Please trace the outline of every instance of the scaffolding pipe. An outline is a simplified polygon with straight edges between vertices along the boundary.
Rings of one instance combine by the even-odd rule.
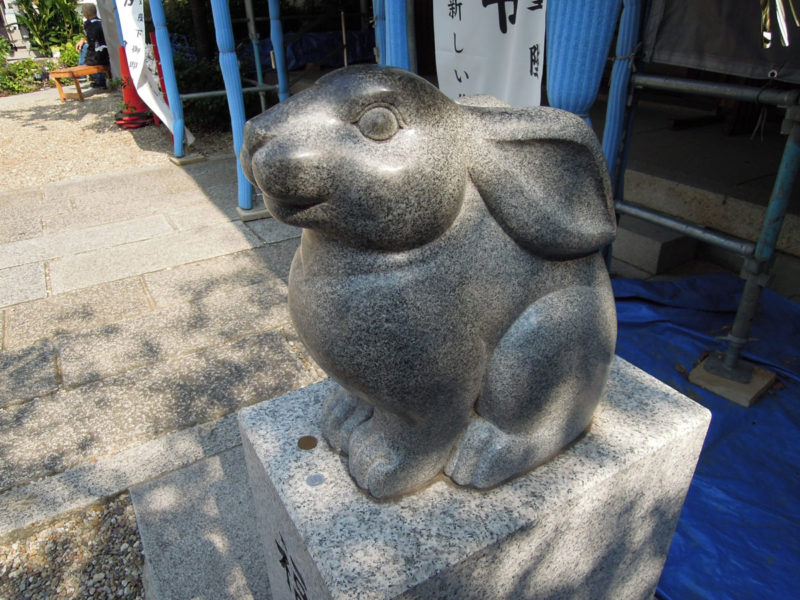
[[[764,105],[783,106],[795,106],[800,99],[800,90],[780,90],[751,86],[713,82],[698,81],[687,79],[635,73],[631,78],[634,86],[650,89],[680,93],[743,101]]]
[[[226,96],[227,92],[224,90],[211,91],[199,92],[180,94],[181,100],[193,100],[214,97]],[[251,93],[255,92],[262,93],[277,90],[277,86],[266,84],[265,85],[255,86],[242,89],[242,93]]]
[[[227,0],[211,0],[216,39],[219,51],[219,60],[224,80],[232,126],[233,141],[235,156],[239,156],[243,142],[243,132],[245,120],[245,115],[241,82],[232,29],[229,8]],[[240,161],[236,161],[238,189],[238,204],[241,209],[246,210],[252,209],[252,187],[249,181],[245,178]]]
[[[166,24],[166,18],[161,0],[151,0],[150,9],[155,31],[165,83],[167,99],[173,119],[173,146],[175,158],[181,158],[184,154],[184,120],[183,109],[177,84],[170,40]]]
[[[276,68],[278,80],[278,91],[279,101],[283,101],[289,97],[289,92],[288,73],[286,65],[282,26],[280,18],[280,5],[279,0],[269,0],[268,4],[270,23],[270,36],[273,48],[275,68]]]
[[[720,233],[711,231],[673,216],[618,200],[615,203],[615,208],[618,213],[630,215],[652,223],[660,225],[679,232],[698,240],[735,253],[744,257],[752,257],[755,252],[756,244]]]
[[[771,261],[787,210],[800,165],[800,123],[793,119],[781,161],[763,223],[755,253],[756,261]],[[789,109],[787,117],[796,119],[800,117],[800,108]]]
[[[263,84],[263,77],[259,45],[259,36],[255,25],[255,21],[252,0],[245,0],[244,4],[245,6],[246,18],[248,33],[253,49],[257,81],[259,86]],[[259,95],[262,113],[267,108],[265,95],[262,91]]]
[[[725,371],[734,372],[744,346],[748,342],[751,323],[756,311],[763,283],[762,274],[768,271],[787,210],[789,201],[800,166],[800,123],[792,120],[791,129],[786,144],[755,251],[755,264],[747,272],[745,285],[730,334],[727,337],[728,345],[723,362]],[[800,114],[793,114],[800,109],[790,109],[790,117],[798,118]]]

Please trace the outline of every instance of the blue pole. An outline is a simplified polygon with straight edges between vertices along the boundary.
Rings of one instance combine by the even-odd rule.
[[[627,106],[629,95],[629,86],[633,56],[638,40],[639,27],[641,14],[641,0],[624,0],[624,7],[621,16],[617,40],[616,55],[612,70],[606,119],[603,136],[603,150],[610,170],[611,180],[615,185],[615,193],[621,196],[625,162],[621,146],[626,124],[626,112],[631,109]]]
[[[800,165],[800,123],[793,121],[775,181],[755,252],[756,261],[768,261],[772,258],[787,210]],[[787,115],[799,110],[795,107],[790,107],[787,111]],[[792,118],[797,118],[798,114],[792,114]]]
[[[216,39],[219,51],[219,60],[223,76],[231,119],[235,156],[239,156],[243,142],[243,132],[245,121],[245,115],[241,82],[233,35],[228,0],[211,0]],[[252,209],[252,186],[244,176],[240,162],[237,159],[238,204],[241,209],[246,210]]]
[[[386,0],[385,10],[386,26],[386,57],[381,64],[402,68],[408,70],[410,66],[407,32],[406,0]]]
[[[283,101],[289,97],[288,73],[286,65],[282,26],[280,18],[280,7],[279,0],[269,0],[268,5],[270,21],[270,36],[273,48],[278,79],[279,93],[279,101]]]
[[[546,26],[547,30],[546,48],[547,82],[547,94],[550,105],[575,113],[589,122],[588,112],[596,98],[612,38],[619,15],[621,0],[596,0],[590,3],[583,0],[555,0],[547,4]]]
[[[375,21],[375,40],[378,51],[377,63],[382,65],[386,65],[386,22],[385,5],[384,0],[373,0],[373,9]]]
[[[117,6],[115,1],[113,5],[113,10],[115,18],[117,31],[120,42],[124,47],[125,43],[124,40],[120,21]]]
[[[160,58],[168,102],[173,118],[173,130],[174,152],[175,157],[179,158],[184,155],[184,118],[181,98],[178,90],[170,41],[166,23],[166,19],[161,0],[150,0],[150,7],[151,16],[154,24],[156,37],[159,49]]]

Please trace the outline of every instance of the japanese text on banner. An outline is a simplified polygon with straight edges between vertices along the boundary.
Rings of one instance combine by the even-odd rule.
[[[434,0],[435,49],[439,89],[452,98],[475,94],[489,94],[515,106],[539,105],[541,100],[541,83],[544,61],[546,0]]]
[[[145,66],[146,49],[145,26],[143,0],[116,0],[117,12],[123,36],[123,41],[128,66],[133,84],[142,100],[174,134],[172,114],[161,93],[155,75]],[[184,129],[187,144],[193,144],[194,138],[188,129]]]

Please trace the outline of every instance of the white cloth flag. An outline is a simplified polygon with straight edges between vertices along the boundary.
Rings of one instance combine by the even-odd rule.
[[[497,97],[514,106],[528,106],[541,104],[541,81],[544,65],[546,0],[434,0],[435,49],[439,88],[451,98],[474,94],[487,94]]]
[[[128,66],[133,84],[142,100],[167,127],[174,135],[174,126],[171,112],[159,89],[158,83],[155,76],[145,65],[145,53],[146,49],[145,26],[143,7],[143,0],[116,0],[117,12],[123,36],[123,40]],[[190,146],[194,141],[194,137],[188,129],[184,128],[186,143]]]

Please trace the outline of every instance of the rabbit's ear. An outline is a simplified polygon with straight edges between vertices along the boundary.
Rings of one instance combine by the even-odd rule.
[[[614,238],[616,226],[609,178],[605,160],[594,133],[581,119],[565,111],[543,108],[512,108],[484,107],[465,107],[475,122],[474,132],[477,138],[470,161],[469,171],[473,181],[492,215],[506,232],[519,244],[539,256],[556,259],[566,259],[586,255],[610,243]]]

